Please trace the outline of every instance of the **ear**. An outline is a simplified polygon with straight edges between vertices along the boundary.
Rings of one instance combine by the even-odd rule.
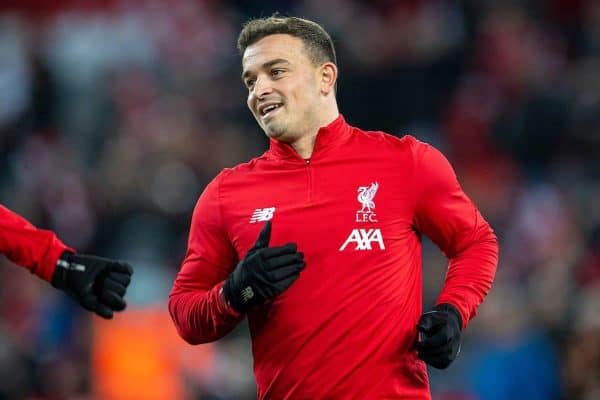
[[[335,90],[336,83],[338,74],[338,70],[336,65],[331,62],[326,62],[321,66],[319,71],[320,85],[320,89],[322,94],[327,95]]]

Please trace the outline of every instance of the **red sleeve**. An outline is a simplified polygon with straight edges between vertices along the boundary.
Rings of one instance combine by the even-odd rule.
[[[493,231],[472,202],[463,191],[448,160],[436,149],[419,141],[415,148],[416,182],[415,226],[417,230],[427,235],[443,252],[450,259],[443,288],[435,304],[448,303],[455,305],[461,313],[464,328],[475,315],[477,309],[491,288],[498,262],[498,246],[497,239]]]
[[[54,272],[58,258],[65,250],[74,251],[59,240],[53,231],[38,229],[25,219],[6,208],[0,205],[0,253],[4,254],[13,262],[30,270],[30,271],[46,281],[50,281]]]
[[[228,333],[244,318],[226,303],[221,293],[223,283],[237,263],[237,255],[223,226],[219,198],[219,176],[214,181],[210,183],[200,197],[193,214],[188,243],[188,249],[181,268],[176,278],[169,299],[169,311],[177,329],[182,338],[192,344],[215,341]]]

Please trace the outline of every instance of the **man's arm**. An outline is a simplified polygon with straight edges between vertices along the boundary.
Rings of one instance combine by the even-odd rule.
[[[169,311],[180,336],[192,345],[214,341],[226,335],[243,319],[243,315],[237,312],[226,302],[222,292],[222,286],[238,260],[236,252],[230,242],[223,226],[218,196],[219,182],[217,177],[203,192],[194,210],[192,218],[186,255],[169,297]]]
[[[104,318],[112,318],[114,311],[121,311],[125,309],[126,305],[124,298],[133,271],[130,265],[124,262],[90,255],[76,254],[74,250],[60,241],[54,232],[37,228],[22,217],[0,205],[0,253],[5,255],[13,262],[28,269],[41,278],[49,282],[56,288],[65,292],[77,301],[86,309],[95,313]]]
[[[177,277],[169,299],[169,310],[180,335],[192,345],[217,340],[233,329],[250,308],[259,306],[287,289],[298,277],[305,265],[303,253],[299,252],[295,243],[288,243],[282,246],[270,246],[271,221],[266,222],[258,235],[256,242],[239,262],[225,230],[218,202],[218,179],[210,184],[202,195],[194,211],[187,254],[182,267]]]
[[[498,259],[498,246],[497,239],[493,231],[472,202],[463,191],[458,182],[451,166],[445,157],[437,150],[431,146],[419,143],[415,156],[417,179],[415,213],[415,228],[431,238],[449,259],[448,269],[443,288],[435,304],[450,303],[458,309],[463,329],[467,326],[470,319],[475,316],[477,307],[481,304],[491,287],[495,275]]]
[[[463,191],[449,162],[439,151],[428,145],[418,142],[415,149],[415,228],[432,239],[449,259],[449,263],[444,285],[433,309],[422,315],[418,325],[421,338],[417,346],[421,358],[437,368],[446,368],[459,352],[460,333],[468,324],[469,320],[475,316],[477,308],[482,302],[490,289],[495,275],[498,259],[498,246],[497,239],[493,231],[472,202]]]
[[[59,240],[54,232],[37,228],[24,218],[4,207],[0,204],[0,253],[5,255],[9,259],[16,264],[28,269],[33,273],[43,279],[49,282],[51,281],[56,267],[57,261],[63,252],[68,251],[74,252],[75,251]]]

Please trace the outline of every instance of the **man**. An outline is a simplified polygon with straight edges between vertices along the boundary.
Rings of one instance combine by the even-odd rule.
[[[337,71],[334,47],[328,34],[317,23],[297,18],[270,17],[247,22],[238,39],[243,69],[242,78],[248,90],[247,106],[270,139],[270,148],[262,156],[222,172],[206,187],[194,210],[187,253],[170,295],[169,309],[180,335],[191,344],[210,342],[221,338],[248,316],[259,399],[430,399],[426,362],[437,368],[446,368],[458,354],[461,333],[491,287],[496,268],[498,249],[495,234],[460,187],[449,163],[440,152],[408,135],[400,139],[381,132],[367,132],[348,125],[338,111],[335,95]],[[422,315],[421,232],[429,236],[450,259],[446,280],[434,308]]]
[[[76,300],[86,309],[106,319],[112,318],[114,312],[124,310],[126,305],[124,298],[133,271],[130,265],[124,262],[88,255],[76,254],[74,250],[61,242],[53,232],[46,230],[38,229],[25,219],[6,208],[0,205],[0,253],[6,256],[15,263],[28,269],[39,277],[49,282],[56,288],[64,291]]]

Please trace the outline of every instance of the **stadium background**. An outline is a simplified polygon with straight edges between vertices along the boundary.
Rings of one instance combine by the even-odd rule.
[[[88,315],[63,295],[1,257],[0,262],[0,399],[255,399],[249,344],[245,326],[215,344],[191,348],[176,336],[166,310],[167,295],[185,251],[191,211],[202,188],[219,170],[260,154],[268,143],[246,108],[235,41],[241,24],[250,17],[270,15],[275,10],[318,20],[330,31],[338,47],[340,109],[350,123],[399,135],[410,133],[441,148],[452,162],[464,187],[494,227],[502,245],[495,287],[465,335],[461,359],[444,372],[430,371],[434,400],[600,399],[600,167],[600,2],[592,0],[484,1],[298,0],[294,1],[126,0],[1,0],[0,5],[0,201],[40,226],[55,230],[64,241],[81,251],[126,259],[136,267],[127,311],[108,323]],[[444,276],[445,260],[432,244],[424,245],[425,306],[431,305]]]

